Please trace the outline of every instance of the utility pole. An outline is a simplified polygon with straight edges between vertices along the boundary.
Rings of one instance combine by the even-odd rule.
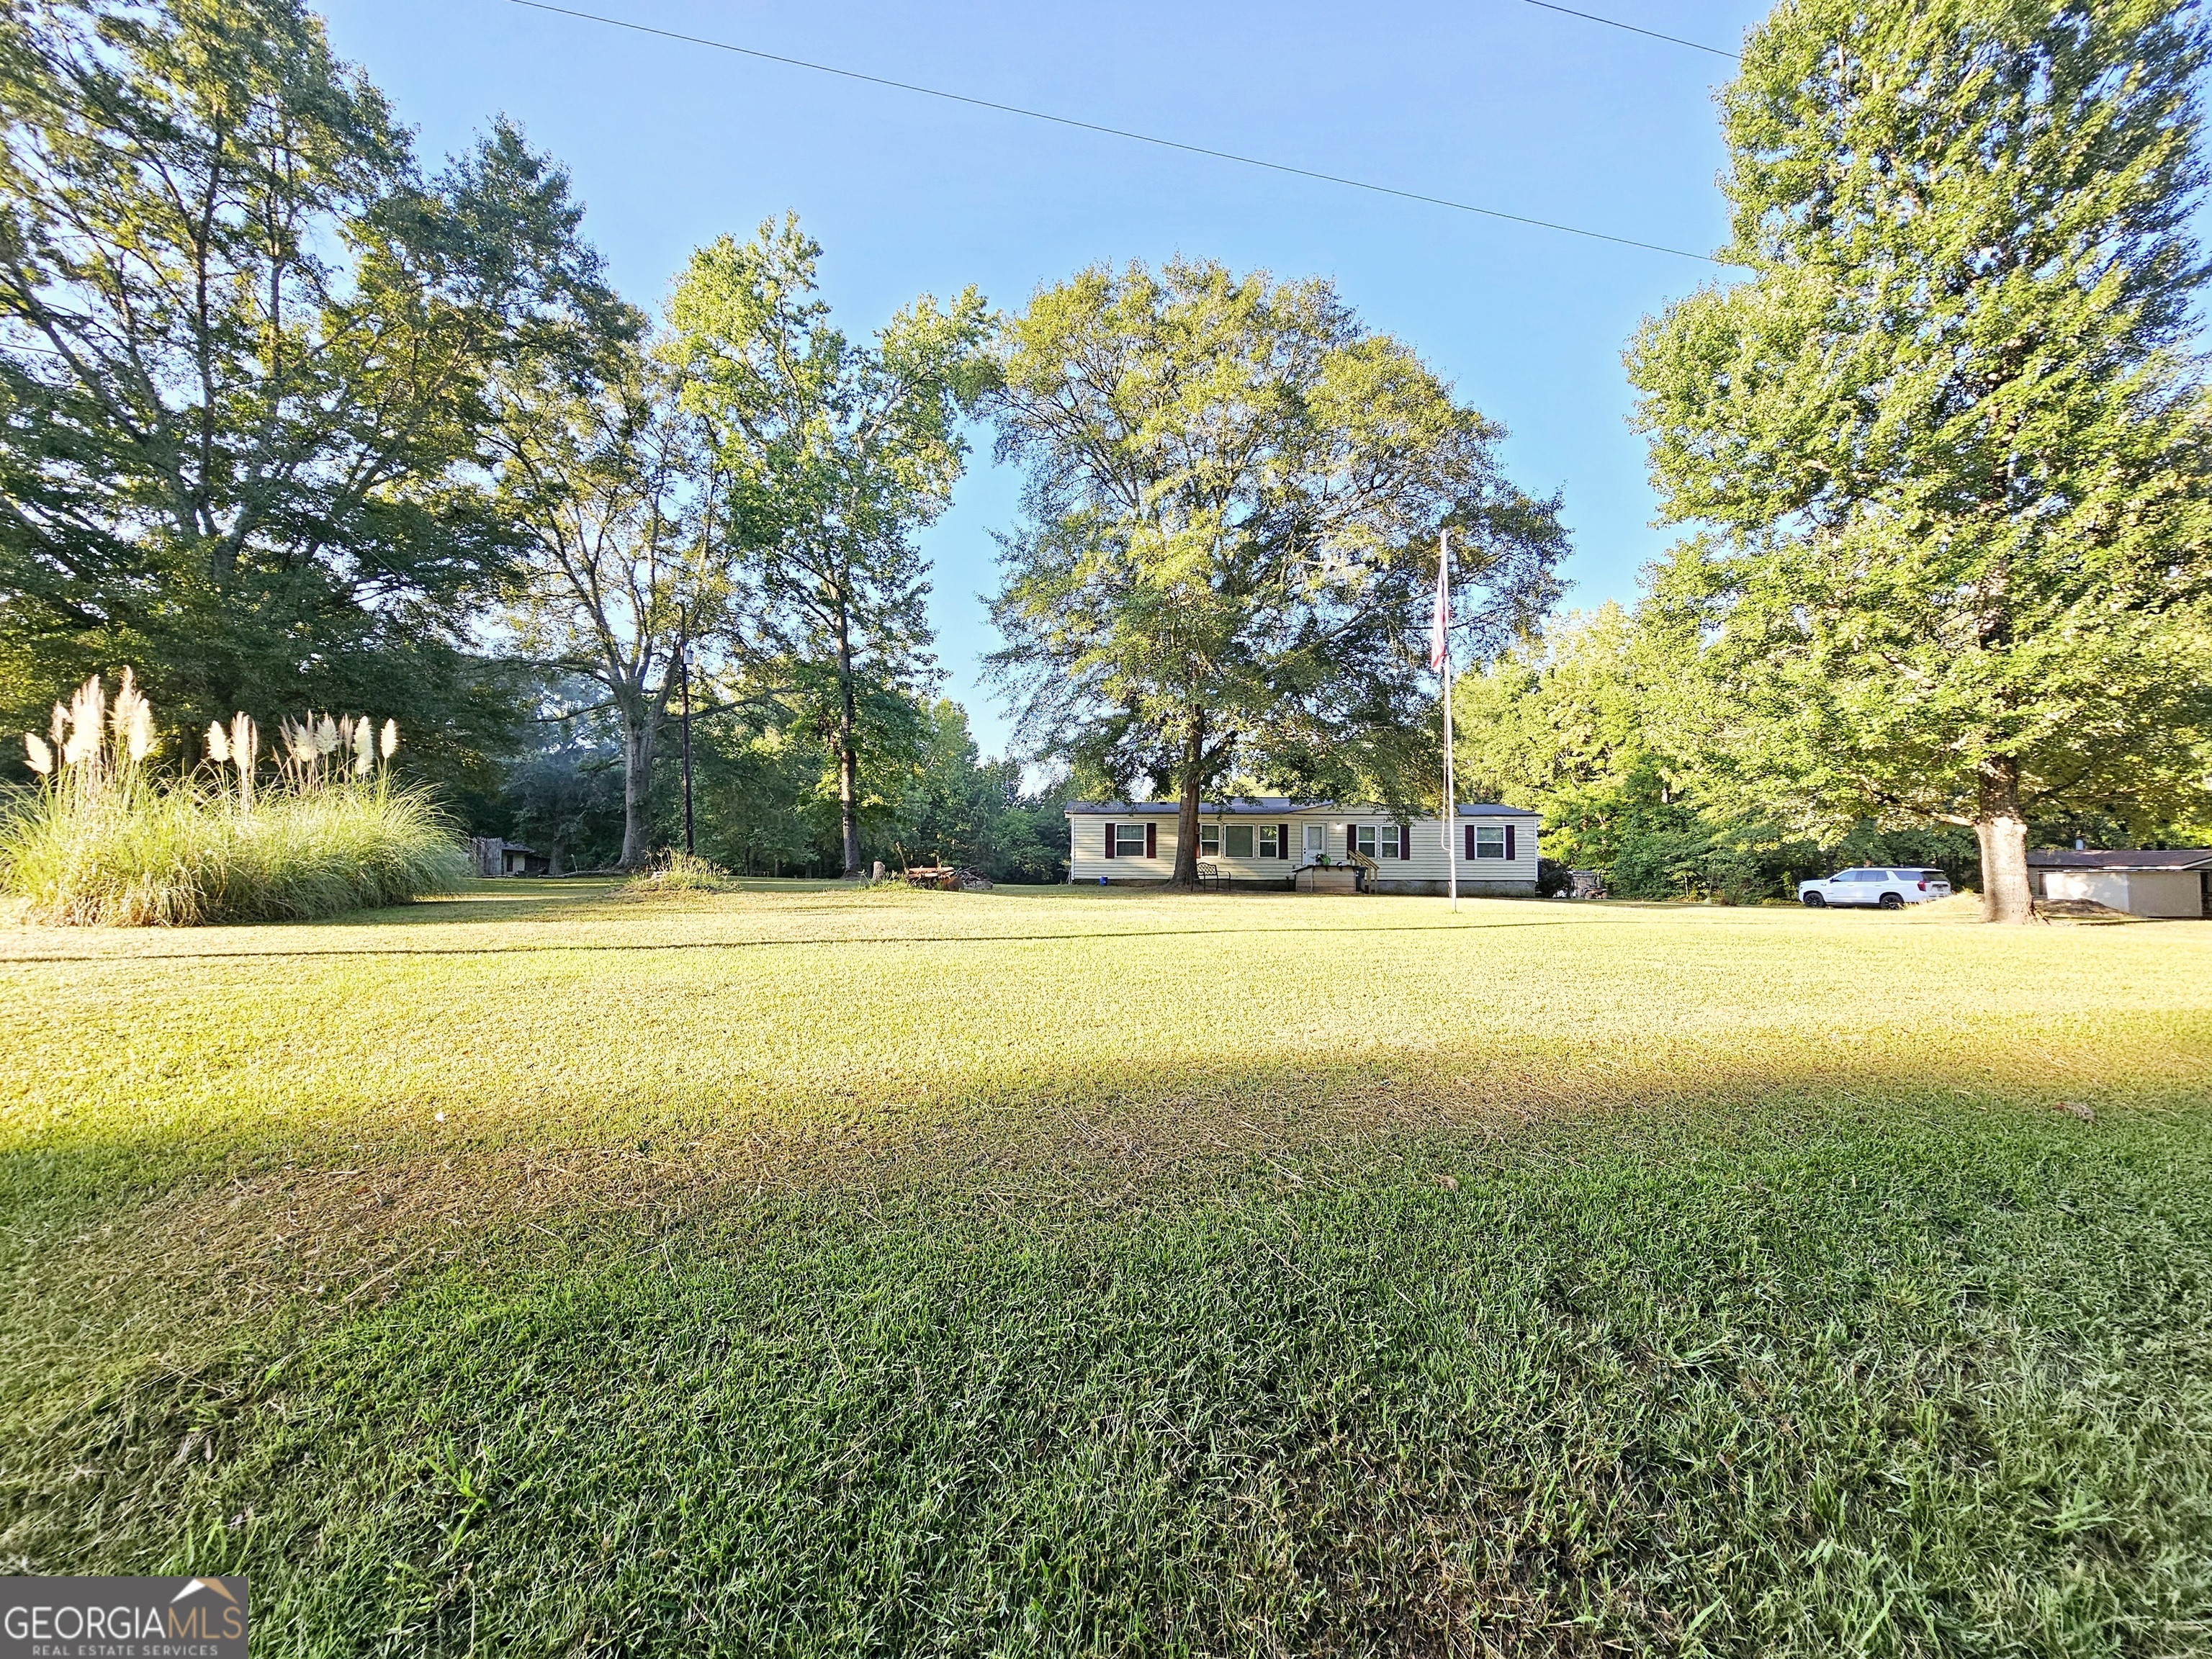
[[[689,679],[688,610],[679,605],[680,721],[684,811],[684,850],[687,856],[695,855],[692,753]]]

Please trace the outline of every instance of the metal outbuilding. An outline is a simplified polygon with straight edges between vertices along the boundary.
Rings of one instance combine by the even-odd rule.
[[[2212,915],[2212,848],[2106,851],[2078,849],[2033,849],[2027,856],[2031,889],[2035,896],[2055,901],[2087,901],[2139,916],[2162,918],[2195,918]]]

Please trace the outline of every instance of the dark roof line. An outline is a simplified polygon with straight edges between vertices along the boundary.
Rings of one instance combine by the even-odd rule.
[[[2027,861],[2031,867],[2051,869],[2075,869],[2125,871],[2199,871],[2212,868],[2212,848],[2127,850],[2034,849],[2028,853]]]

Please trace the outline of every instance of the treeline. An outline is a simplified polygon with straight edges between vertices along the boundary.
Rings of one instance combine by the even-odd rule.
[[[1853,865],[1941,867],[1963,889],[1982,886],[1980,849],[1972,825],[1885,822],[1870,812],[1854,816],[1849,794],[1828,811],[1778,810],[1771,792],[1742,787],[1703,745],[1705,721],[1684,717],[1684,698],[1700,696],[1700,665],[1680,659],[1650,618],[1609,603],[1595,611],[1553,617],[1540,635],[1458,682],[1455,703],[1460,770],[1468,792],[1534,806],[1543,813],[1545,855],[1571,867],[1598,871],[1614,896],[1642,899],[1699,898],[1740,903],[1795,897],[1795,883]],[[2146,846],[2201,844],[2212,837],[2212,810],[2184,790],[2135,811],[2060,807],[2033,815],[2028,835],[2037,845]]]
[[[169,764],[192,765],[211,720],[368,708],[420,735],[406,761],[480,831],[544,840],[572,862],[636,864],[682,838],[668,736],[685,684],[694,699],[696,835],[704,851],[747,870],[846,871],[908,847],[1016,875],[1050,876],[1056,816],[1022,796],[1017,767],[979,759],[958,711],[938,703],[916,531],[943,509],[966,457],[963,423],[994,378],[981,297],[920,298],[864,340],[848,337],[814,295],[818,248],[788,219],[699,249],[658,319],[631,307],[609,285],[563,171],[502,121],[466,155],[427,166],[375,88],[331,55],[319,20],[288,0],[167,0],[155,5],[63,0],[0,14],[0,704],[24,728],[86,674],[132,667],[155,696]]]
[[[950,864],[981,871],[1002,882],[1049,884],[1064,878],[1069,838],[1062,809],[1068,788],[1064,781],[1025,793],[1020,763],[981,757],[960,704],[942,698],[928,706],[921,746],[896,770],[873,765],[858,808],[862,858],[896,869],[907,865]],[[789,727],[764,727],[723,710],[692,722],[694,836],[697,854],[743,875],[827,877],[843,872],[842,829],[832,753]],[[626,825],[621,752],[610,732],[551,743],[512,763],[495,793],[470,804],[476,820],[548,857],[555,874],[617,865]],[[680,758],[672,752],[657,770],[648,799],[649,841],[655,848],[680,848],[684,839]]]
[[[2169,845],[2212,838],[2212,423],[2197,323],[2208,267],[2189,230],[2205,176],[2200,143],[2208,33],[2198,9],[2172,1],[1864,8],[1847,0],[1792,0],[1747,38],[1741,73],[1721,96],[1733,233],[1721,256],[1741,274],[1684,297],[1641,328],[1626,357],[1663,521],[1680,528],[1634,611],[1559,621],[1465,686],[1462,729],[1496,788],[1547,809],[1551,851],[1608,872],[1618,891],[1759,896],[1841,860],[1939,865],[1982,890],[1993,920],[2027,921],[2030,844]]]
[[[162,711],[165,763],[191,766],[209,721],[365,709],[422,735],[403,760],[488,831],[544,843],[568,865],[640,864],[683,836],[672,722],[692,704],[694,840],[738,870],[848,873],[916,855],[1048,879],[1062,835],[1054,799],[975,754],[933,657],[920,533],[946,508],[979,422],[1027,478],[990,611],[1005,644],[988,662],[1041,775],[1178,803],[1176,884],[1194,887],[1200,799],[1243,789],[1437,808],[1441,732],[1427,635],[1440,581],[1449,595],[1466,783],[1547,812],[1551,852],[1634,893],[1759,896],[1840,860],[1936,864],[1985,890],[1993,918],[2026,921],[2030,841],[2206,839],[2212,799],[2212,413],[2195,325],[2209,268],[2194,243],[2208,22],[2185,0],[1976,0],[1915,9],[1791,0],[1753,33],[1723,102],[1730,275],[1648,319],[1626,356],[1662,521],[1680,529],[1634,611],[1559,619],[1562,505],[1505,475],[1502,430],[1403,343],[1369,329],[1330,285],[1189,260],[1080,270],[998,313],[972,288],[848,333],[818,297],[819,249],[789,216],[696,249],[653,316],[612,291],[562,171],[507,124],[436,167],[294,0],[40,0],[0,15],[0,704],[27,725],[87,674],[135,667]]]
[[[1972,830],[1944,826],[1882,828],[1871,820],[1831,823],[1825,836],[1725,796],[1703,779],[1692,758],[1665,747],[1662,698],[1651,694],[1650,679],[1666,670],[1623,608],[1609,604],[1595,612],[1553,618],[1541,636],[1458,682],[1455,707],[1460,770],[1468,793],[1534,806],[1543,814],[1544,854],[1570,867],[1599,872],[1613,895],[1637,899],[1711,898],[1739,903],[1794,896],[1794,882],[1854,864],[1940,866],[1960,886],[1979,886],[1978,852]]]

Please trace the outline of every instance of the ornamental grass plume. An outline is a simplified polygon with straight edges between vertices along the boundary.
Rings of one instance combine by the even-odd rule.
[[[31,919],[58,925],[173,926],[313,918],[453,890],[469,875],[468,860],[451,827],[426,794],[392,785],[386,763],[398,746],[397,725],[386,720],[380,741],[368,716],[314,716],[282,723],[276,785],[258,784],[259,732],[245,713],[207,730],[205,764],[181,775],[156,779],[148,763],[157,750],[153,708],[126,670],[112,705],[97,675],[55,709],[49,739],[26,733],[26,753],[39,785],[0,806],[0,889],[27,901]]]

